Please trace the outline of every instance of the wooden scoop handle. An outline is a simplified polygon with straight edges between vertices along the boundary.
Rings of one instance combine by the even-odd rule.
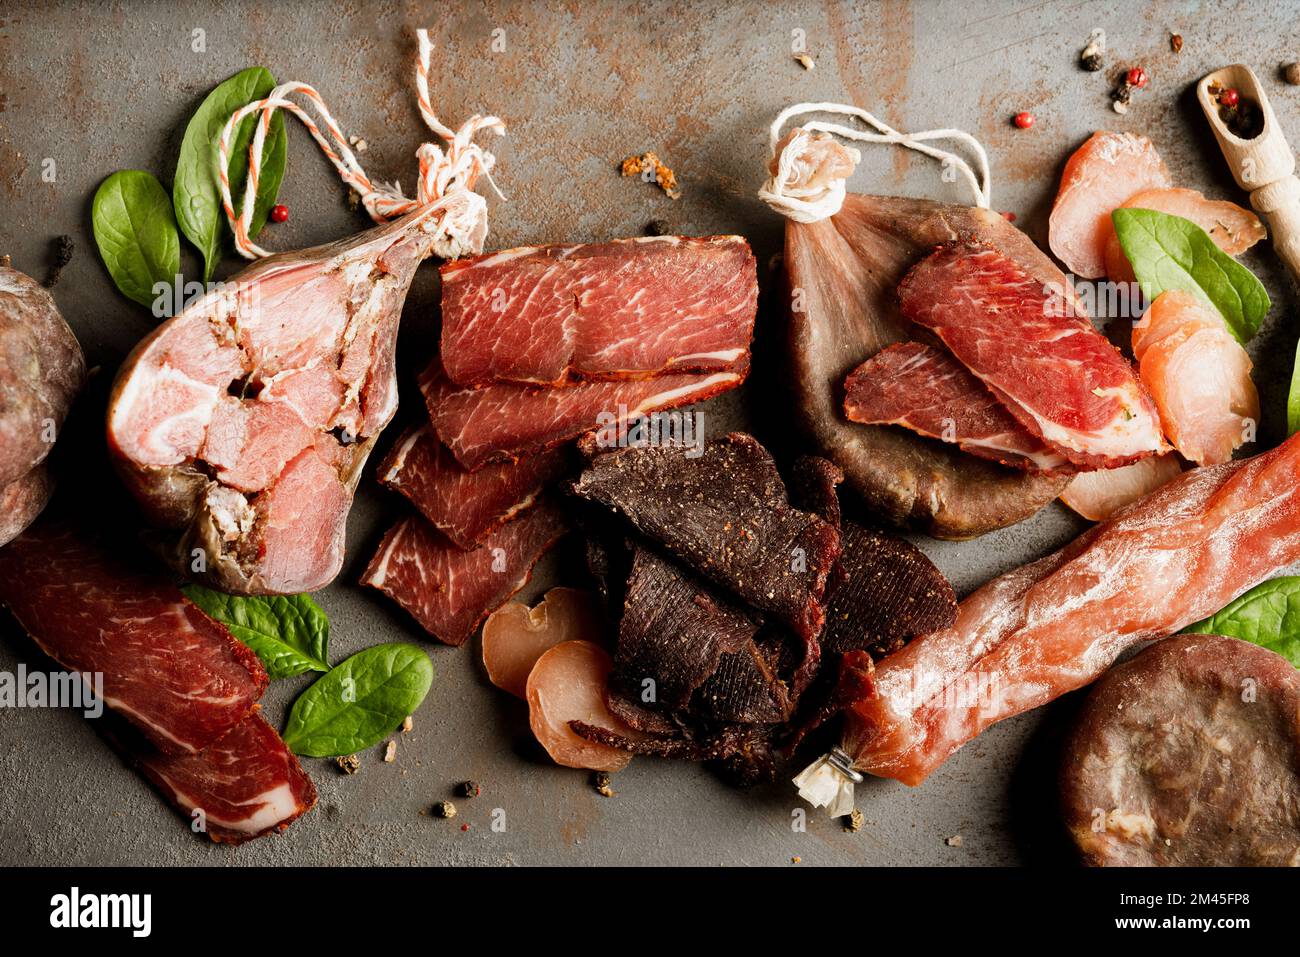
[[[1300,180],[1295,175],[1295,158],[1257,77],[1250,68],[1242,64],[1235,64],[1215,71],[1202,78],[1197,87],[1197,97],[1238,185],[1250,193],[1251,206],[1266,218],[1275,250],[1296,278],[1300,280]],[[1245,139],[1234,133],[1223,120],[1216,97],[1210,90],[1216,87],[1236,89],[1243,101],[1253,101],[1261,112],[1262,126],[1258,135]]]

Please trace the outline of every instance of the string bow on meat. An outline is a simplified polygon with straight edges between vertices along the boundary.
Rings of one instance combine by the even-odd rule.
[[[496,158],[472,139],[481,129],[505,133],[505,123],[497,117],[474,114],[455,131],[441,122],[431,107],[428,88],[428,74],[433,45],[426,29],[417,31],[419,50],[416,71],[418,107],[426,125],[445,141],[445,147],[428,141],[418,148],[419,174],[416,199],[405,197],[397,183],[391,185],[373,181],[363,169],[318,92],[309,84],[293,81],[276,86],[266,98],[250,103],[232,114],[223,129],[219,144],[217,172],[224,212],[234,231],[236,250],[247,259],[257,259],[271,254],[252,241],[249,234],[257,192],[264,144],[275,111],[283,108],[300,119],[345,183],[357,191],[366,210],[378,224],[432,204],[442,209],[432,251],[442,259],[451,259],[481,253],[488,230],[486,199],[473,191],[479,177],[484,176],[500,198],[505,199],[490,177]],[[231,140],[238,124],[252,113],[260,113],[249,151],[249,170],[240,213],[235,213],[228,176]],[[304,96],[320,115],[319,125],[303,107],[287,97],[293,94]]]

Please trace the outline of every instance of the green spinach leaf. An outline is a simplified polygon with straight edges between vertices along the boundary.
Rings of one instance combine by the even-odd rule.
[[[171,203],[164,188],[152,174],[138,170],[122,170],[107,177],[97,189],[92,205],[92,228],[100,254],[117,288],[126,296],[147,307],[151,307],[156,298],[154,287],[157,282],[173,283],[180,270],[178,234]]]
[[[262,662],[272,680],[288,678],[310,671],[327,672],[330,668],[327,659],[329,622],[321,608],[307,595],[281,596],[232,596],[198,585],[188,585],[183,588],[186,597],[210,616],[226,625],[235,637],[254,651]]]
[[[428,654],[417,646],[401,643],[389,643],[366,649],[345,660],[320,678],[299,697],[292,707],[283,736],[285,743],[297,754],[314,757],[346,755],[372,746],[394,731],[406,716],[414,712],[427,694],[434,675],[433,666]]]
[[[1187,627],[1184,632],[1223,635],[1249,641],[1280,654],[1294,665],[1300,668],[1300,576],[1283,576],[1264,582],[1237,598],[1212,617]]]
[[[1287,407],[1287,428],[1288,436],[1293,435],[1300,430],[1300,343],[1298,343],[1295,361],[1293,367],[1293,373],[1288,396]]]
[[[221,131],[231,115],[238,109],[269,94],[276,84],[273,75],[262,66],[244,70],[221,83],[208,95],[190,120],[182,141],[173,188],[175,211],[182,231],[204,256],[204,279],[209,282],[221,258],[224,216],[216,171]],[[274,204],[286,169],[287,137],[281,113],[277,112],[271,122],[264,147],[250,236],[255,237],[265,224],[270,209]],[[248,151],[258,120],[257,113],[244,118],[233,133],[228,171],[232,198],[237,214],[242,208],[242,194],[248,175]]]
[[[1187,219],[1158,211],[1135,208],[1121,208],[1113,211],[1112,218],[1119,241],[1147,298],[1153,301],[1162,291],[1180,289],[1193,293],[1218,310],[1230,330],[1240,342],[1245,343],[1255,335],[1271,304],[1265,288],[1250,271],[1220,249],[1203,229]]]

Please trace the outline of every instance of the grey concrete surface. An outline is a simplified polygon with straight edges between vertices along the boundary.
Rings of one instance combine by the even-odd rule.
[[[1284,127],[1300,138],[1300,92],[1277,79],[1278,64],[1298,56],[1296,3],[1091,2],[681,3],[38,3],[0,4],[0,248],[20,269],[43,276],[53,235],[70,232],[80,247],[55,296],[93,363],[108,376],[153,320],[115,292],[92,246],[88,204],[98,181],[118,168],[148,168],[169,184],[184,123],[210,86],[249,64],[316,85],[345,129],[371,144],[363,159],[372,175],[413,184],[414,152],[423,136],[411,89],[415,26],[429,26],[435,39],[434,106],[452,124],[473,112],[494,112],[507,120],[510,135],[494,144],[507,203],[493,202],[490,246],[634,236],[653,218],[683,233],[742,232],[764,263],[779,249],[782,225],[753,195],[764,178],[767,123],[792,101],[854,101],[904,130],[959,125],[983,140],[993,160],[993,202],[1042,244],[1059,171],[1068,153],[1096,128],[1142,131],[1154,139],[1179,184],[1241,200],[1195,108],[1190,85],[1208,70],[1242,59],[1260,71]],[[639,758],[615,779],[616,798],[598,797],[582,772],[553,767],[530,739],[524,707],[485,682],[475,641],[460,650],[430,646],[439,676],[391,765],[374,748],[352,778],[322,760],[305,762],[321,793],[318,808],[283,834],[232,851],[195,837],[73,712],[0,711],[0,864],[791,864],[1067,864],[1052,788],[1060,736],[1078,702],[1073,697],[991,729],[917,789],[871,780],[858,793],[867,824],[857,835],[812,812],[805,833],[791,829],[798,802],[789,784],[736,792],[696,765]],[[403,503],[366,480],[349,523],[348,563],[337,583],[317,596],[331,617],[335,659],[381,640],[425,640],[401,610],[354,584],[372,549]],[[280,250],[320,242],[368,225],[345,207],[343,189],[302,128],[291,121],[289,171],[281,195],[292,217],[262,237]],[[970,543],[921,542],[961,591],[1069,541],[1082,524],[1055,504],[1028,522]],[[1267,247],[1245,257],[1274,294],[1275,310],[1252,347],[1264,409],[1261,446],[1279,440],[1295,342],[1292,287]],[[959,186],[940,181],[930,160],[867,146],[855,189],[963,201]],[[710,426],[742,423],[775,447],[792,443],[762,397],[782,395],[777,362],[744,390],[711,405]],[[435,269],[423,268],[408,300],[400,346],[404,387],[429,352],[435,320]],[[618,159],[654,148],[684,183],[680,202],[614,173]],[[1125,118],[1112,113],[1106,93],[1117,71],[1140,62],[1152,78]],[[463,778],[480,780],[484,792],[448,823],[426,813]],[[1104,74],[1080,72],[1076,56],[1094,27],[1107,30],[1110,54]],[[547,559],[527,594],[577,576],[577,555],[564,549]],[[0,670],[37,655],[7,618],[0,622]],[[277,723],[306,678],[274,685],[264,705]],[[778,316],[762,314],[758,350],[779,355]],[[803,30],[816,68],[807,72],[791,57],[792,30]],[[1038,115],[1031,131],[1014,130],[1008,117],[1025,108]],[[418,410],[408,401],[380,450]],[[493,808],[505,809],[506,830],[489,829]],[[40,178],[45,158],[56,162],[55,182]],[[192,51],[193,31],[202,29],[207,51]],[[1172,31],[1186,40],[1181,55],[1169,50]]]

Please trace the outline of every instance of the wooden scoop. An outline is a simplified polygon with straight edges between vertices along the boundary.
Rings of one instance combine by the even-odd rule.
[[[1239,186],[1250,193],[1251,206],[1267,219],[1275,250],[1296,278],[1300,280],[1300,180],[1294,175],[1295,159],[1261,85],[1252,70],[1243,64],[1234,64],[1210,73],[1198,82],[1197,97]],[[1209,89],[1216,84],[1221,88],[1235,88],[1243,101],[1254,101],[1260,110],[1262,127],[1258,135],[1248,139],[1237,136],[1222,119],[1219,106]]]

